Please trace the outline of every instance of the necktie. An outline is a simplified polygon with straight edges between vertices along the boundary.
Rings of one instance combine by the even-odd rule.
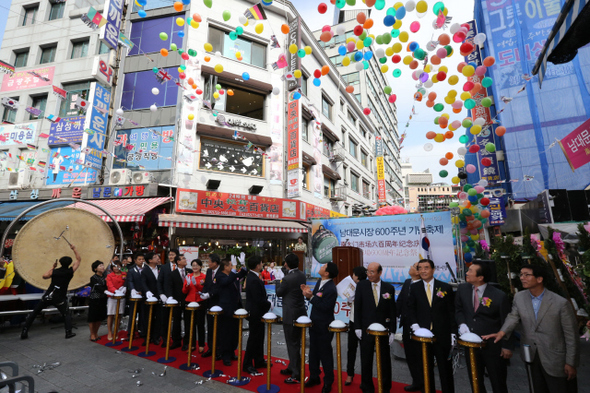
[[[479,306],[479,298],[477,290],[477,289],[474,285],[474,300],[473,298],[474,304],[474,311],[477,311]]]
[[[184,282],[185,277],[185,273],[184,269],[180,269],[180,273],[183,280]]]
[[[172,270],[173,272],[176,268],[176,265],[172,264]]]
[[[377,283],[373,283],[373,294],[375,302],[375,305],[378,306],[379,298],[377,291]]]
[[[429,304],[430,305],[432,305],[432,299],[431,288],[430,283],[427,283],[427,296]]]

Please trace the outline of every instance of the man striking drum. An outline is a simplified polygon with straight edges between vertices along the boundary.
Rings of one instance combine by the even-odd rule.
[[[76,334],[72,332],[72,320],[68,305],[67,292],[68,286],[75,272],[81,264],[81,258],[74,245],[69,245],[76,257],[76,261],[72,264],[73,261],[71,257],[65,256],[59,259],[61,267],[57,269],[57,259],[51,268],[43,275],[43,279],[51,279],[51,284],[33,311],[28,315],[21,333],[21,339],[27,339],[29,329],[36,317],[47,305],[54,305],[65,319],[66,339],[74,337]]]

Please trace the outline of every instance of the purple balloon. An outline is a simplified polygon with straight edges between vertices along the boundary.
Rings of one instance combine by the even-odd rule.
[[[422,83],[425,83],[429,78],[429,74],[425,72],[422,72],[419,78]]]

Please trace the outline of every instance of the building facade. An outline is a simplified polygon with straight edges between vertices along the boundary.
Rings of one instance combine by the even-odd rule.
[[[403,205],[407,210],[411,212],[416,210],[418,205],[417,206],[415,195],[413,199],[410,199],[410,188],[416,190],[419,188],[424,188],[428,187],[432,184],[433,178],[432,174],[427,171],[419,173],[420,172],[414,172],[409,159],[401,163],[401,167],[403,184],[403,195],[404,193]]]
[[[457,195],[461,188],[457,186],[452,186],[445,184],[431,184],[427,186],[412,186],[408,187],[409,203],[407,207],[408,212],[413,213],[420,213],[444,210],[448,210],[450,202],[459,202]]]

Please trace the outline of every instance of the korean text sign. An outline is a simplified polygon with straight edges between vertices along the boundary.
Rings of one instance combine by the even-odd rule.
[[[107,0],[105,3],[105,15],[107,22],[100,34],[100,38],[112,49],[117,49],[119,38],[123,6],[123,0]]]
[[[77,184],[91,184],[96,182],[97,176],[97,171],[93,169],[84,167],[81,151],[73,149],[69,146],[51,148],[48,160],[46,185],[69,185],[70,183]]]
[[[13,125],[0,125],[0,135],[4,137],[0,141],[0,147],[15,145],[20,144],[24,145],[29,144],[34,144],[35,142],[37,127],[38,122],[32,122],[30,123],[24,123]]]
[[[127,163],[115,162],[113,168],[138,168],[142,170],[159,170],[171,168],[175,134],[174,125],[170,126],[147,128],[142,128],[118,131],[115,143],[115,148],[114,152],[117,159],[126,160]]]
[[[70,143],[76,143],[78,144],[82,142],[84,130],[84,126],[86,115],[82,116],[79,116],[64,118],[57,122],[50,125],[50,135],[48,139],[48,145],[52,146],[59,145],[66,145]]]
[[[91,150],[85,155],[85,163],[96,169],[101,169],[102,165],[102,154],[107,130],[108,112],[110,104],[111,94],[111,89],[103,87],[98,83],[94,82],[91,86],[90,94],[91,100],[91,107],[88,111],[87,116],[87,126],[92,132],[92,134],[84,133],[82,148]]]
[[[45,67],[37,69],[25,71],[17,71],[12,76],[4,75],[2,82],[1,90],[2,92],[28,89],[42,87],[51,85],[53,79],[55,67]],[[35,75],[34,74],[41,76],[42,78]],[[49,79],[45,80],[41,78]]]
[[[572,171],[584,165],[590,161],[590,119],[587,120],[559,142],[562,149],[570,165]]]
[[[491,226],[497,226],[505,224],[506,214],[505,204],[503,198],[489,198],[490,200],[488,207],[490,211],[489,224]]]
[[[288,103],[287,129],[288,133],[287,141],[288,145],[287,155],[288,159],[288,170],[296,169],[300,167],[299,137],[299,100],[293,100]]]

